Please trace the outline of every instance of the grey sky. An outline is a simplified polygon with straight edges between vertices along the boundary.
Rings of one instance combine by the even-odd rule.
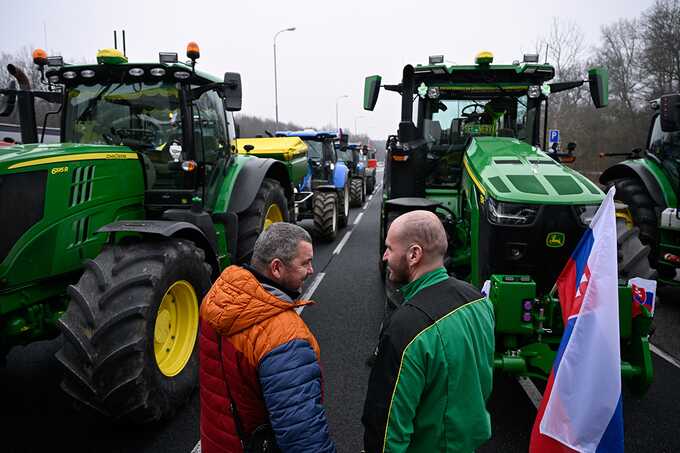
[[[496,63],[508,63],[533,49],[537,38],[547,34],[553,17],[576,22],[581,28],[586,43],[591,46],[598,42],[600,26],[620,19],[638,17],[654,0],[611,0],[533,1],[523,0],[455,1],[365,1],[349,0],[344,2],[310,1],[114,1],[20,1],[0,0],[5,20],[0,28],[0,51],[14,52],[23,48],[46,47],[49,53],[61,53],[67,61],[94,61],[97,49],[113,46],[112,29],[126,29],[128,58],[132,61],[157,61],[159,51],[177,51],[183,59],[187,41],[196,41],[201,48],[200,69],[216,74],[234,70],[242,74],[244,88],[243,113],[274,118],[273,36],[280,29],[295,26],[297,31],[281,33],[277,40],[280,120],[318,127],[335,123],[336,98],[345,94],[350,97],[339,100],[340,123],[342,127],[369,133],[372,138],[382,139],[395,130],[399,117],[398,96],[382,91],[375,112],[362,110],[363,80],[366,75],[381,74],[386,83],[398,83],[404,63],[426,63],[428,55],[444,54],[447,61],[462,64],[473,62],[475,54],[483,49],[493,51]]]

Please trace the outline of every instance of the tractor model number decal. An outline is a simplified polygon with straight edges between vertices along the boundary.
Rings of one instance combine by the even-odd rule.
[[[565,234],[561,232],[552,232],[547,235],[546,240],[546,246],[553,248],[558,248],[563,246],[565,242]]]
[[[106,155],[106,159],[125,159],[127,158],[127,154],[125,153],[109,153],[107,154]]]
[[[54,175],[59,174],[68,173],[69,169],[68,165],[63,167],[55,167],[51,169],[51,174]]]

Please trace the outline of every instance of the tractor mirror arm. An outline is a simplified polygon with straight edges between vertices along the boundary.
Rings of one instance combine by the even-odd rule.
[[[573,89],[581,86],[587,81],[583,80],[578,81],[556,82],[549,84],[550,88],[550,93],[556,93]]]

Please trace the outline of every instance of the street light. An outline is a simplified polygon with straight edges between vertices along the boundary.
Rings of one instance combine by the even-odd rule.
[[[357,120],[362,118],[366,118],[367,117],[363,115],[359,115],[354,117],[354,134],[358,135],[358,133]]]
[[[275,34],[273,39],[274,61],[274,68],[275,90],[275,112],[276,130],[278,130],[279,119],[278,118],[278,95],[277,72],[277,66],[276,43],[276,39],[280,33],[288,31],[295,31],[297,27],[291,27],[279,31]]]
[[[342,95],[336,98],[336,129],[339,129],[339,112],[338,108],[339,100],[343,98],[347,98],[350,96],[346,95]]]

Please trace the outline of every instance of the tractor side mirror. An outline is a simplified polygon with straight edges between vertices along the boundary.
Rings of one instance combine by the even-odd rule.
[[[674,132],[680,130],[680,94],[669,94],[661,97],[660,104],[660,124],[663,132]]]
[[[608,105],[608,72],[606,68],[593,68],[588,71],[589,88],[592,100],[597,109]]]
[[[377,75],[365,77],[364,96],[364,109],[369,111],[373,111],[377,101],[381,84],[381,76]]]
[[[239,73],[226,72],[224,75],[223,95],[225,100],[225,109],[228,111],[240,111],[242,104],[242,90],[241,77]]]

